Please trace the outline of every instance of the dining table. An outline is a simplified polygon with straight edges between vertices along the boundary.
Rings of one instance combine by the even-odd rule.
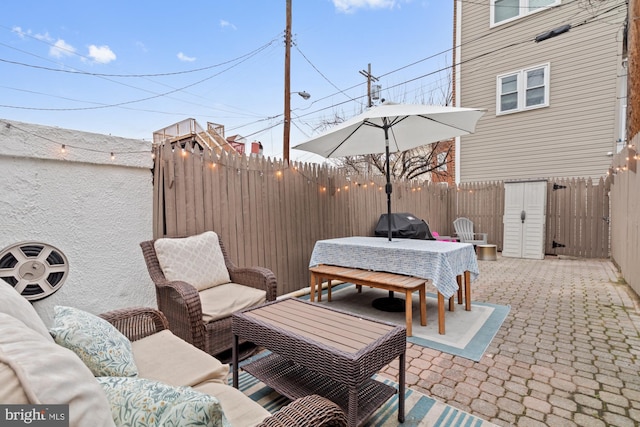
[[[310,268],[323,264],[377,271],[382,271],[427,279],[430,280],[439,293],[445,298],[450,298],[460,290],[459,276],[469,277],[472,282],[480,275],[476,254],[472,244],[434,240],[395,238],[391,240],[382,237],[352,236],[315,241],[309,264]]]

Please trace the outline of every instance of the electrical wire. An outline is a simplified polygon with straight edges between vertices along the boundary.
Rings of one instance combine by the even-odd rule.
[[[197,85],[203,82],[211,79],[220,74],[218,73],[184,87],[141,99],[114,104],[107,104],[93,107],[77,108],[51,109],[41,109],[33,107],[20,107],[5,105],[0,105],[0,107],[50,111],[71,111],[115,107],[123,107],[127,105],[165,96],[178,92]],[[321,100],[334,96],[339,93],[348,96],[349,100],[318,109],[298,116],[300,118],[309,116],[317,113],[336,108],[347,103],[364,99],[365,96],[357,97],[350,97],[343,92],[346,90],[350,90],[363,85],[364,83],[357,84],[344,90],[340,89],[327,78],[304,54],[296,45],[297,50],[314,69],[338,91],[337,93],[321,98]],[[513,43],[478,55],[461,62],[466,63],[530,41],[533,39],[528,39]],[[429,56],[384,74],[381,76],[387,76],[453,50],[451,48]],[[411,82],[416,81],[451,68],[451,66],[447,66],[434,71],[429,72],[389,87],[387,90],[401,86]],[[263,121],[272,120],[282,115],[280,114],[237,126],[233,129],[239,129]],[[171,73],[159,73],[157,74],[145,74],[135,75],[131,74],[125,75],[108,75],[115,77],[143,77],[150,76],[171,75]],[[272,44],[274,40],[253,51],[238,58],[250,57],[258,53],[263,49]],[[601,13],[573,26],[576,27],[581,26],[594,21],[597,17],[603,15]],[[554,7],[563,7],[581,0],[571,0]],[[459,0],[465,3],[490,6],[488,4],[464,0]],[[619,4],[602,13],[607,13],[616,9],[625,4]],[[473,40],[465,42],[464,45],[474,42],[488,35],[483,35]],[[188,72],[193,72],[214,67],[215,66],[211,66],[187,71]],[[517,23],[513,23],[499,28],[502,30],[509,28]],[[268,128],[255,132],[254,134],[262,132],[270,128]],[[519,24],[525,16],[517,21]],[[222,64],[233,62],[233,59],[224,63]],[[99,72],[93,75],[100,76]],[[274,125],[272,126],[278,126],[281,122]],[[233,67],[240,65],[236,63]],[[81,72],[78,74],[85,74],[85,72]]]

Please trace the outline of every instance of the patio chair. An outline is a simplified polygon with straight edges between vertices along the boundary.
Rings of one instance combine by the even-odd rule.
[[[181,238],[167,238],[145,241],[140,244],[150,276],[155,285],[158,309],[164,313],[168,320],[170,330],[176,335],[195,346],[214,356],[219,356],[223,360],[228,359],[233,343],[231,314],[236,311],[261,304],[276,299],[277,285],[276,278],[272,271],[264,267],[239,268],[230,259],[223,243],[214,232],[210,231],[198,235]]]
[[[477,245],[487,245],[487,233],[474,233],[474,226],[473,222],[469,218],[461,217],[456,219],[453,223],[456,235],[459,242],[466,243],[470,243],[474,245],[474,248]]]

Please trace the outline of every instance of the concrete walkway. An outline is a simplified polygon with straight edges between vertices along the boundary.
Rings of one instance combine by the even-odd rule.
[[[409,387],[501,426],[638,426],[640,418],[640,310],[637,297],[626,284],[620,282],[614,265],[608,260],[574,259],[548,256],[545,260],[502,258],[499,253],[497,261],[480,261],[480,277],[472,284],[472,300],[512,306],[510,313],[480,362],[473,361],[408,343],[407,382]],[[383,374],[397,381],[397,364],[384,368]]]

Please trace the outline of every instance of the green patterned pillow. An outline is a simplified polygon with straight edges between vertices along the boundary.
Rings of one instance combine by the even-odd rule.
[[[119,426],[176,427],[206,426],[221,427],[230,427],[224,415],[219,402],[215,397],[196,391],[189,387],[179,386],[175,387],[158,382],[141,378],[115,377],[100,377],[96,378],[105,392],[110,403],[114,422]]]
[[[61,345],[73,351],[80,358],[96,377],[103,376],[116,376],[131,377],[139,375],[134,360],[131,343],[128,338],[107,321],[90,313],[71,307],[55,306],[53,324],[49,331],[57,344]]]

